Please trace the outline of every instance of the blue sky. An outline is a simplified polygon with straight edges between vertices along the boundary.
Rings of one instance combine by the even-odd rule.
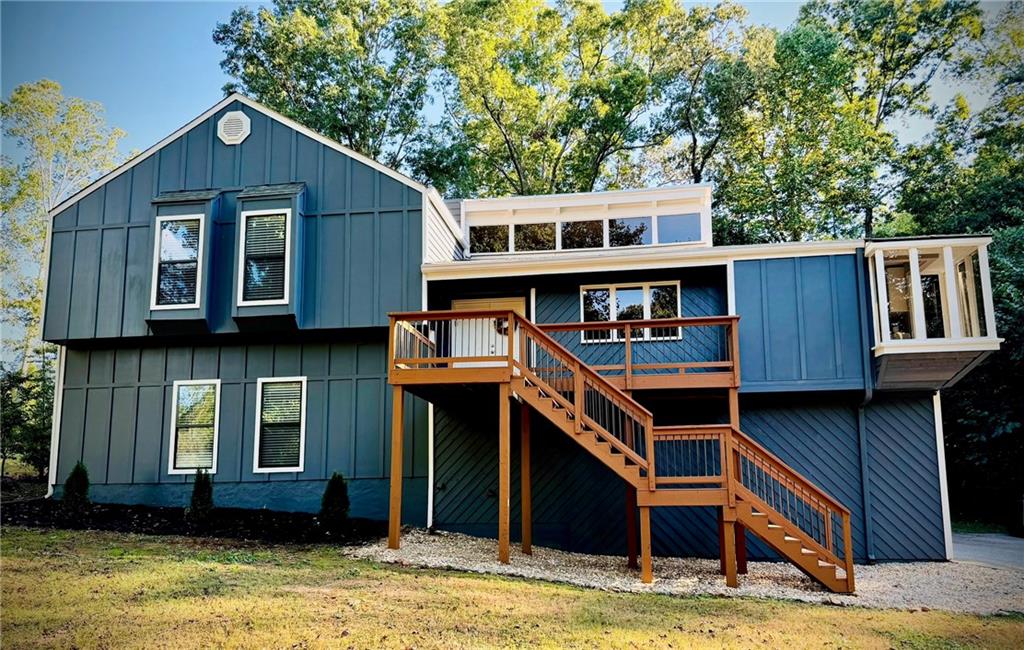
[[[65,94],[98,101],[105,106],[108,123],[128,132],[122,143],[123,151],[146,149],[218,101],[223,96],[222,87],[229,80],[220,69],[222,53],[210,38],[216,23],[226,21],[239,2],[5,2],[0,3],[0,91],[5,98],[17,85],[47,77],[62,84]],[[783,28],[795,21],[800,2],[747,2],[751,21]],[[622,2],[605,3],[610,11],[621,7]]]

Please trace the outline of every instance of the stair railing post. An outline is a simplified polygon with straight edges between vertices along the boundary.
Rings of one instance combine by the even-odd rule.
[[[508,366],[510,377],[514,374],[515,352],[515,343],[516,339],[515,330],[516,325],[515,320],[516,315],[514,311],[509,311],[507,319],[507,324],[508,334],[506,338],[508,361]]]
[[[647,468],[648,484],[649,490],[654,491],[656,487],[655,456],[655,448],[654,433],[653,416],[644,417],[645,436],[648,470]]]
[[[631,342],[632,336],[632,326],[628,322],[625,326],[625,337],[624,353],[625,357],[624,362],[624,379],[626,391],[632,389],[632,346]]]
[[[584,406],[584,393],[585,387],[581,370],[581,365],[577,362],[573,362],[570,367],[573,372],[574,391],[573,400],[575,413],[574,420],[574,429],[577,434],[582,433],[582,422],[585,411]]]
[[[854,573],[853,569],[854,561],[854,557],[852,545],[852,539],[851,524],[849,515],[843,514],[843,530],[845,565],[847,588],[850,593],[855,592]]]

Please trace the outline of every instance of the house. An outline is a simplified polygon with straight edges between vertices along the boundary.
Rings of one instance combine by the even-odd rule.
[[[832,590],[853,591],[853,561],[946,559],[951,549],[939,393],[998,347],[984,236],[713,246],[709,186],[453,201],[240,95],[230,95],[153,147],[57,206],[52,213],[43,337],[61,346],[50,474],[54,494],[79,459],[90,471],[95,501],[183,506],[198,467],[212,473],[218,505],[315,512],[327,478],[336,470],[348,477],[353,515],[390,520],[389,543],[398,546],[401,522],[498,538],[500,558],[508,561],[511,538],[585,552],[623,554],[650,581],[653,555],[720,556],[728,584],[735,585],[748,557],[784,557]]]

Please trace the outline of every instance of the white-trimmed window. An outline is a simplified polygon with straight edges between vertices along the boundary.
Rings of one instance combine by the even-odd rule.
[[[173,383],[173,401],[171,426],[168,474],[191,474],[200,468],[211,474],[216,472],[217,458],[217,444],[219,428],[219,413],[220,379],[201,379],[197,380],[180,380]]]
[[[581,322],[601,322],[677,318],[681,316],[680,282],[635,283],[581,287]],[[679,327],[662,328],[643,328],[633,331],[633,340],[678,340],[682,334]],[[624,329],[584,330],[580,336],[583,343],[618,341],[624,340]]]
[[[238,279],[238,306],[251,306],[287,304],[289,300],[291,209],[286,209],[245,211],[241,213]]]
[[[282,377],[278,378],[259,378],[257,384],[257,393],[253,471],[257,473],[286,472],[303,472],[305,433],[306,377]]]
[[[200,304],[204,250],[204,236],[205,214],[191,214],[187,215],[160,216],[156,217],[154,256],[152,275],[151,310],[157,310],[198,308]]]

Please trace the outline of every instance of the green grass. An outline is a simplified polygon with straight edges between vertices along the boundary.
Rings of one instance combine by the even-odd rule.
[[[935,612],[884,611],[737,598],[679,598],[646,594],[619,594],[526,580],[385,566],[346,558],[331,546],[282,547],[209,540],[71,531],[45,531],[9,528],[0,537],[2,609],[0,613],[4,647],[385,647],[747,647],[764,645],[789,648],[858,647],[901,648],[1020,647],[1024,626],[1022,617],[982,617]]]

